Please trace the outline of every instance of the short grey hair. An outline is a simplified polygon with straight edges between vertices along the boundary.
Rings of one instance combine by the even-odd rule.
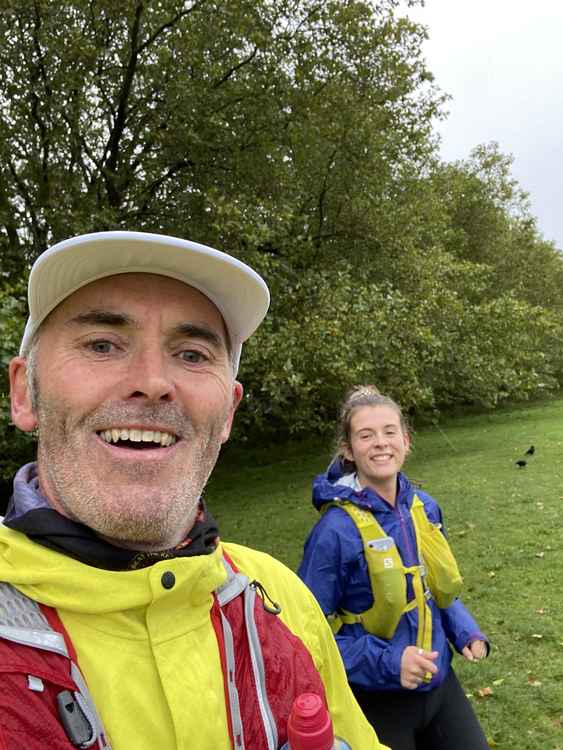
[[[26,361],[26,371],[27,385],[30,396],[33,409],[37,410],[39,398],[39,390],[37,374],[37,356],[41,329],[38,329],[31,340],[25,351],[22,355]]]

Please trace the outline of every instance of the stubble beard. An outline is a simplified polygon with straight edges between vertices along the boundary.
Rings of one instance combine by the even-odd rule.
[[[42,397],[36,392],[36,410],[38,417],[38,460],[40,484],[54,508],[64,515],[89,527],[101,537],[118,546],[144,551],[168,549],[182,541],[194,522],[201,493],[216,462],[222,442],[221,435],[228,413],[227,409],[209,420],[196,431],[192,421],[171,404],[159,404],[130,407],[119,403],[104,405],[73,422],[64,403]],[[93,466],[89,459],[87,437],[109,423],[168,424],[190,448],[181,470],[170,476],[170,468],[163,479],[160,467],[143,462],[116,462],[104,476],[104,467]]]

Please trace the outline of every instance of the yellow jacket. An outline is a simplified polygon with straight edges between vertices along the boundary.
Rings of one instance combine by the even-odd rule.
[[[0,525],[0,580],[9,582],[28,597],[56,609],[76,648],[78,660],[114,750],[228,750],[230,743],[219,649],[209,615],[215,589],[227,579],[220,547],[214,554],[165,560],[140,570],[116,572],[91,567],[30,541],[25,535]],[[313,596],[291,571],[268,555],[241,546],[224,543],[223,548],[241,572],[260,581],[271,597],[282,606],[281,620],[305,643],[323,680],[336,733],[358,750],[384,750],[361,712],[347,684],[345,672],[329,627]],[[163,573],[173,573],[175,581],[171,589],[163,586]]]

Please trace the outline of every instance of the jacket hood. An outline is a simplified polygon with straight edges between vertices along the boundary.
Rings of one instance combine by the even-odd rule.
[[[324,504],[334,501],[337,498],[350,501],[361,507],[373,508],[377,505],[383,510],[392,508],[388,502],[383,498],[372,488],[365,488],[360,491],[355,489],[354,474],[346,473],[341,459],[333,459],[326,472],[318,475],[313,481],[312,503],[319,512]],[[408,479],[403,473],[399,473],[397,479],[398,484],[397,503],[405,503],[410,506],[413,494],[412,487]]]
[[[220,544],[213,554],[163,560],[145,568],[127,571],[111,571],[87,565],[66,555],[49,549],[32,541],[24,534],[0,524],[0,580],[12,584],[23,593],[45,605],[74,612],[102,615],[127,611],[142,611],[153,602],[162,590],[161,577],[166,572],[172,572],[178,583],[184,582],[182,597],[194,607],[209,598],[211,592],[224,582],[226,574],[222,561]],[[168,596],[176,594],[177,586]]]

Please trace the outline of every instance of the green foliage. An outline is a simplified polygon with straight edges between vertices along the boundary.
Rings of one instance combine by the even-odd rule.
[[[291,250],[295,236],[309,236],[318,244],[341,232],[339,218],[348,204],[346,192],[378,182],[378,190],[403,160],[417,161],[429,150],[427,134],[441,98],[430,88],[421,94],[421,82],[429,80],[419,51],[423,33],[414,23],[395,17],[395,0],[335,2],[300,0],[219,2],[215,0],[110,3],[105,0],[69,0],[57,4],[40,0],[32,4],[8,3],[0,17],[0,100],[4,106],[0,137],[0,223],[7,256],[34,256],[52,241],[91,229],[134,228],[186,234],[244,255],[248,248]]]
[[[274,310],[244,349],[241,377],[249,392],[239,415],[238,434],[256,430],[269,435],[302,435],[323,430],[333,417],[346,387],[358,382],[373,382],[392,395],[408,412],[426,412],[462,403],[493,407],[505,400],[520,400],[557,389],[561,357],[556,342],[561,333],[561,321],[554,313],[518,300],[510,292],[488,301],[481,293],[489,283],[490,269],[464,261],[456,261],[443,252],[418,260],[419,277],[406,293],[386,282],[358,283],[357,272],[343,261],[331,269],[302,274],[300,278],[284,285],[283,294],[274,294]]]
[[[6,285],[0,309],[3,360],[16,351],[25,312],[20,284],[32,260],[51,243],[77,233],[114,228],[156,231],[188,237],[227,250],[262,272],[272,289],[272,309],[264,325],[245,348],[241,376],[247,392],[236,425],[237,436],[249,440],[323,432],[348,384],[370,380],[397,398],[411,413],[434,412],[461,403],[494,406],[506,399],[525,399],[558,389],[563,381],[563,360],[558,343],[563,322],[561,254],[540,236],[525,195],[511,174],[511,159],[494,144],[478,146],[467,160],[445,165],[438,160],[433,125],[446,98],[436,89],[420,50],[426,31],[400,13],[398,0],[278,0],[209,0],[112,3],[108,0],[37,0],[33,3],[5,2],[0,18],[0,275]],[[20,456],[19,441],[9,426],[5,394],[0,413],[0,442]]]
[[[562,519],[561,501],[563,428],[563,401],[559,400],[440,422],[438,426],[418,430],[414,437],[414,450],[407,462],[406,473],[438,500],[444,512],[448,536],[464,578],[462,598],[492,642],[492,653],[486,661],[472,664],[456,656],[453,664],[490,740],[490,746],[504,750],[551,750],[560,746],[563,694],[560,574],[563,560],[560,538]],[[250,452],[232,448],[212,476],[207,492],[208,505],[218,521],[223,539],[264,550],[296,569],[301,559],[305,538],[318,517],[310,501],[312,476],[326,469],[332,446],[329,441],[301,444],[295,442]],[[532,443],[537,450],[522,470],[514,465]]]

